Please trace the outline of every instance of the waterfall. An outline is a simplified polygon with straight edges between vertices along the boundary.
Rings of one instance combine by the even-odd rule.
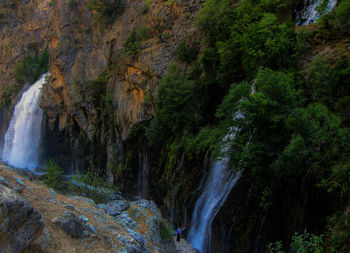
[[[39,151],[40,140],[41,134],[43,113],[39,105],[41,94],[41,88],[49,74],[45,74],[26,91],[22,95],[21,99],[16,105],[8,128],[5,135],[4,148],[2,155],[2,160],[9,164],[19,168],[24,168],[33,169],[39,166],[38,165],[40,156]]]
[[[316,22],[316,20],[320,18],[317,8],[322,2],[322,0],[301,0],[301,2],[297,12],[296,17],[298,21],[297,25],[305,25]],[[337,0],[328,0],[327,8],[326,11],[329,12],[336,6],[337,2]]]
[[[225,202],[231,191],[241,176],[241,171],[234,171],[229,166],[229,158],[227,155],[219,158],[213,162],[205,187],[201,195],[197,201],[192,216],[192,220],[190,230],[187,239],[192,246],[196,248],[202,253],[206,253],[210,252],[211,232],[211,225],[216,215]],[[224,138],[225,145],[221,148],[222,152],[227,152],[229,148],[229,141],[233,140],[240,129],[235,127],[231,127],[228,134]],[[238,111],[234,116],[236,118],[243,118],[244,116]]]
[[[211,224],[216,215],[221,207],[225,202],[230,192],[241,176],[241,172],[235,172],[229,169],[228,165],[229,159],[225,157],[214,162],[208,180],[207,184],[203,192],[197,201],[195,207],[192,217],[192,221],[188,237],[188,240],[192,246],[198,249],[201,253],[206,252],[210,252],[210,244]]]

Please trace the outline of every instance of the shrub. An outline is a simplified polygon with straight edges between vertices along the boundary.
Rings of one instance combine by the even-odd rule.
[[[146,0],[144,4],[141,8],[141,12],[142,14],[146,14],[147,13],[152,2],[152,0]]]
[[[135,29],[134,28],[131,32],[130,36],[128,37],[124,43],[124,52],[127,54],[137,54],[140,48],[141,44],[141,40],[137,33]]]
[[[62,168],[58,165],[51,159],[49,159],[46,165],[46,178],[44,181],[47,186],[52,188],[55,189],[60,190],[62,189],[64,185],[62,180],[62,176],[64,172]]]
[[[172,232],[170,224],[167,220],[163,219],[162,219],[159,224],[159,228],[161,237],[163,240],[167,240],[171,239],[172,235]]]
[[[150,127],[146,129],[146,134],[151,144],[163,143],[168,137],[174,138],[177,136],[182,136],[184,132],[189,132],[193,130],[201,120],[199,112],[200,110],[200,100],[198,97],[198,93],[197,86],[189,80],[188,80],[186,76],[181,73],[177,65],[174,64],[169,67],[169,72],[160,82],[156,104],[156,110],[154,118],[150,123]]]
[[[198,53],[198,49],[196,47],[192,47],[188,46],[185,40],[182,40],[179,45],[176,52],[179,59],[184,62],[190,63],[194,61],[197,57]]]
[[[350,26],[350,0],[344,0],[340,1],[339,5],[336,9],[336,15],[341,21],[343,23],[348,27]]]
[[[152,32],[150,28],[146,26],[141,26],[141,27],[137,29],[137,35],[140,40],[144,40],[150,38],[152,36]]]
[[[48,72],[49,55],[47,50],[45,50],[38,58],[38,54],[36,53],[34,57],[30,55],[25,56],[25,58],[15,64],[15,77],[17,81],[19,84],[23,84],[25,82],[33,83],[39,78],[41,74]]]
[[[2,108],[10,105],[11,102],[14,97],[17,93],[19,89],[19,86],[16,84],[8,87],[6,87],[4,88],[1,93],[0,100],[0,108]]]
[[[313,234],[307,233],[309,232],[304,231],[304,233],[295,233],[295,234],[292,238],[291,248],[295,251],[292,252],[299,253],[308,253],[310,252],[319,253],[323,252],[323,244],[322,235],[318,236]]]
[[[88,3],[88,8],[96,12],[96,15],[95,15],[97,22],[103,25],[108,25],[114,22],[115,18],[123,12],[125,8],[125,1],[123,0],[89,0]]]

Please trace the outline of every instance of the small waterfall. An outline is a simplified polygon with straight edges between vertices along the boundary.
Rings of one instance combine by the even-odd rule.
[[[187,238],[191,245],[196,248],[202,253],[210,252],[211,223],[221,207],[225,202],[229,194],[241,176],[241,172],[234,172],[228,168],[228,158],[222,158],[219,160],[214,162],[207,184],[203,192],[197,201],[195,207],[192,217],[191,227]]]
[[[317,8],[322,2],[322,0],[301,0],[300,4],[298,8],[297,15],[296,17],[298,21],[297,25],[308,25],[308,24],[316,22],[316,20],[320,18]],[[336,5],[337,4],[337,0],[328,0],[327,8],[327,12],[330,12]]]
[[[206,253],[210,252],[211,238],[211,225],[216,215],[225,202],[231,191],[241,176],[241,171],[234,171],[229,166],[229,156],[221,157],[214,161],[204,189],[201,195],[197,201],[193,212],[191,225],[187,240],[188,240],[191,245],[196,248],[202,253]],[[240,129],[233,127],[231,127],[228,134],[224,138],[225,143],[222,148],[222,152],[227,152],[229,148],[229,144],[228,141],[233,140]],[[233,116],[236,118],[242,118],[244,117],[239,111]]]
[[[41,94],[41,88],[49,74],[45,74],[26,91],[22,95],[20,101],[16,104],[13,115],[5,135],[4,148],[2,155],[2,160],[9,164],[19,168],[24,168],[33,169],[39,166],[39,157],[40,159],[39,149],[42,126],[43,113],[39,105]]]

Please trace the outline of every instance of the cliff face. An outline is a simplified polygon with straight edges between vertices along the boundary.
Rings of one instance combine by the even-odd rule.
[[[106,166],[111,150],[111,144],[116,143],[121,150],[123,141],[127,138],[131,128],[138,122],[148,119],[154,109],[152,103],[145,103],[145,96],[153,101],[159,79],[166,74],[169,65],[176,60],[176,50],[179,43],[184,39],[196,40],[196,31],[191,24],[200,6],[199,0],[169,2],[155,1],[148,3],[140,1],[126,1],[124,10],[111,24],[101,24],[97,19],[98,13],[88,8],[89,0],[71,1],[40,0],[12,1],[0,1],[1,10],[0,21],[0,96],[5,88],[16,85],[15,72],[15,64],[27,55],[35,55],[47,49],[50,56],[49,70],[51,77],[49,84],[44,87],[41,104],[48,123],[50,142],[55,141],[61,146],[60,151],[51,147],[47,153],[54,156],[60,152],[77,153],[83,149],[93,153],[100,153],[99,166]],[[124,43],[130,36],[133,30],[143,34],[137,51],[126,53],[124,49]],[[106,74],[106,83],[99,87],[91,87],[91,82],[98,79],[102,73]],[[102,103],[107,100],[111,108],[107,127],[103,119],[106,109]],[[16,100],[15,94],[12,103]],[[4,122],[8,123],[8,118]]]
[[[2,0],[0,3],[0,91],[2,92],[4,88],[13,85],[15,82],[14,73],[15,63],[22,59],[25,54],[33,54],[35,50],[41,50],[47,47],[50,37],[50,23],[51,7],[48,5],[48,1],[18,1]]]
[[[44,88],[42,106],[48,117],[51,127],[58,125],[60,130],[66,128],[70,119],[75,120],[79,126],[87,135],[89,139],[93,140],[94,128],[93,124],[99,116],[86,87],[86,81],[96,80],[102,72],[107,71],[109,78],[104,96],[112,96],[113,107],[117,109],[114,116],[115,124],[119,127],[120,137],[124,140],[128,135],[129,131],[134,124],[146,119],[148,114],[152,112],[151,108],[144,106],[144,97],[146,93],[154,97],[158,79],[164,76],[170,63],[175,61],[175,52],[178,44],[184,36],[189,36],[193,30],[190,24],[192,8],[197,4],[192,2],[180,7],[167,5],[161,1],[154,1],[149,8],[148,13],[142,14],[143,3],[138,1],[127,1],[125,11],[111,25],[102,25],[95,21],[94,15],[87,7],[87,1],[80,1],[76,5],[69,7],[68,1],[57,1],[52,7],[50,18],[52,35],[49,44],[51,84]],[[136,56],[123,56],[123,45],[134,28],[147,29],[152,35],[142,41],[140,51]],[[157,33],[157,26],[159,22],[166,25],[162,33],[166,34],[166,39],[160,38]]]

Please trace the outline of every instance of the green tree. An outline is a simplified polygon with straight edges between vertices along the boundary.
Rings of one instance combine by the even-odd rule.
[[[57,190],[59,190],[63,189],[64,185],[63,186],[62,176],[64,172],[62,168],[56,163],[51,159],[50,158],[46,164],[46,178],[44,181],[47,186]]]
[[[169,138],[172,140],[186,132],[191,131],[197,126],[201,119],[200,114],[200,101],[198,97],[198,87],[185,76],[181,74],[179,68],[174,64],[169,67],[169,73],[159,82],[158,95],[156,102],[156,111],[154,116],[146,133],[151,144],[162,143]]]

